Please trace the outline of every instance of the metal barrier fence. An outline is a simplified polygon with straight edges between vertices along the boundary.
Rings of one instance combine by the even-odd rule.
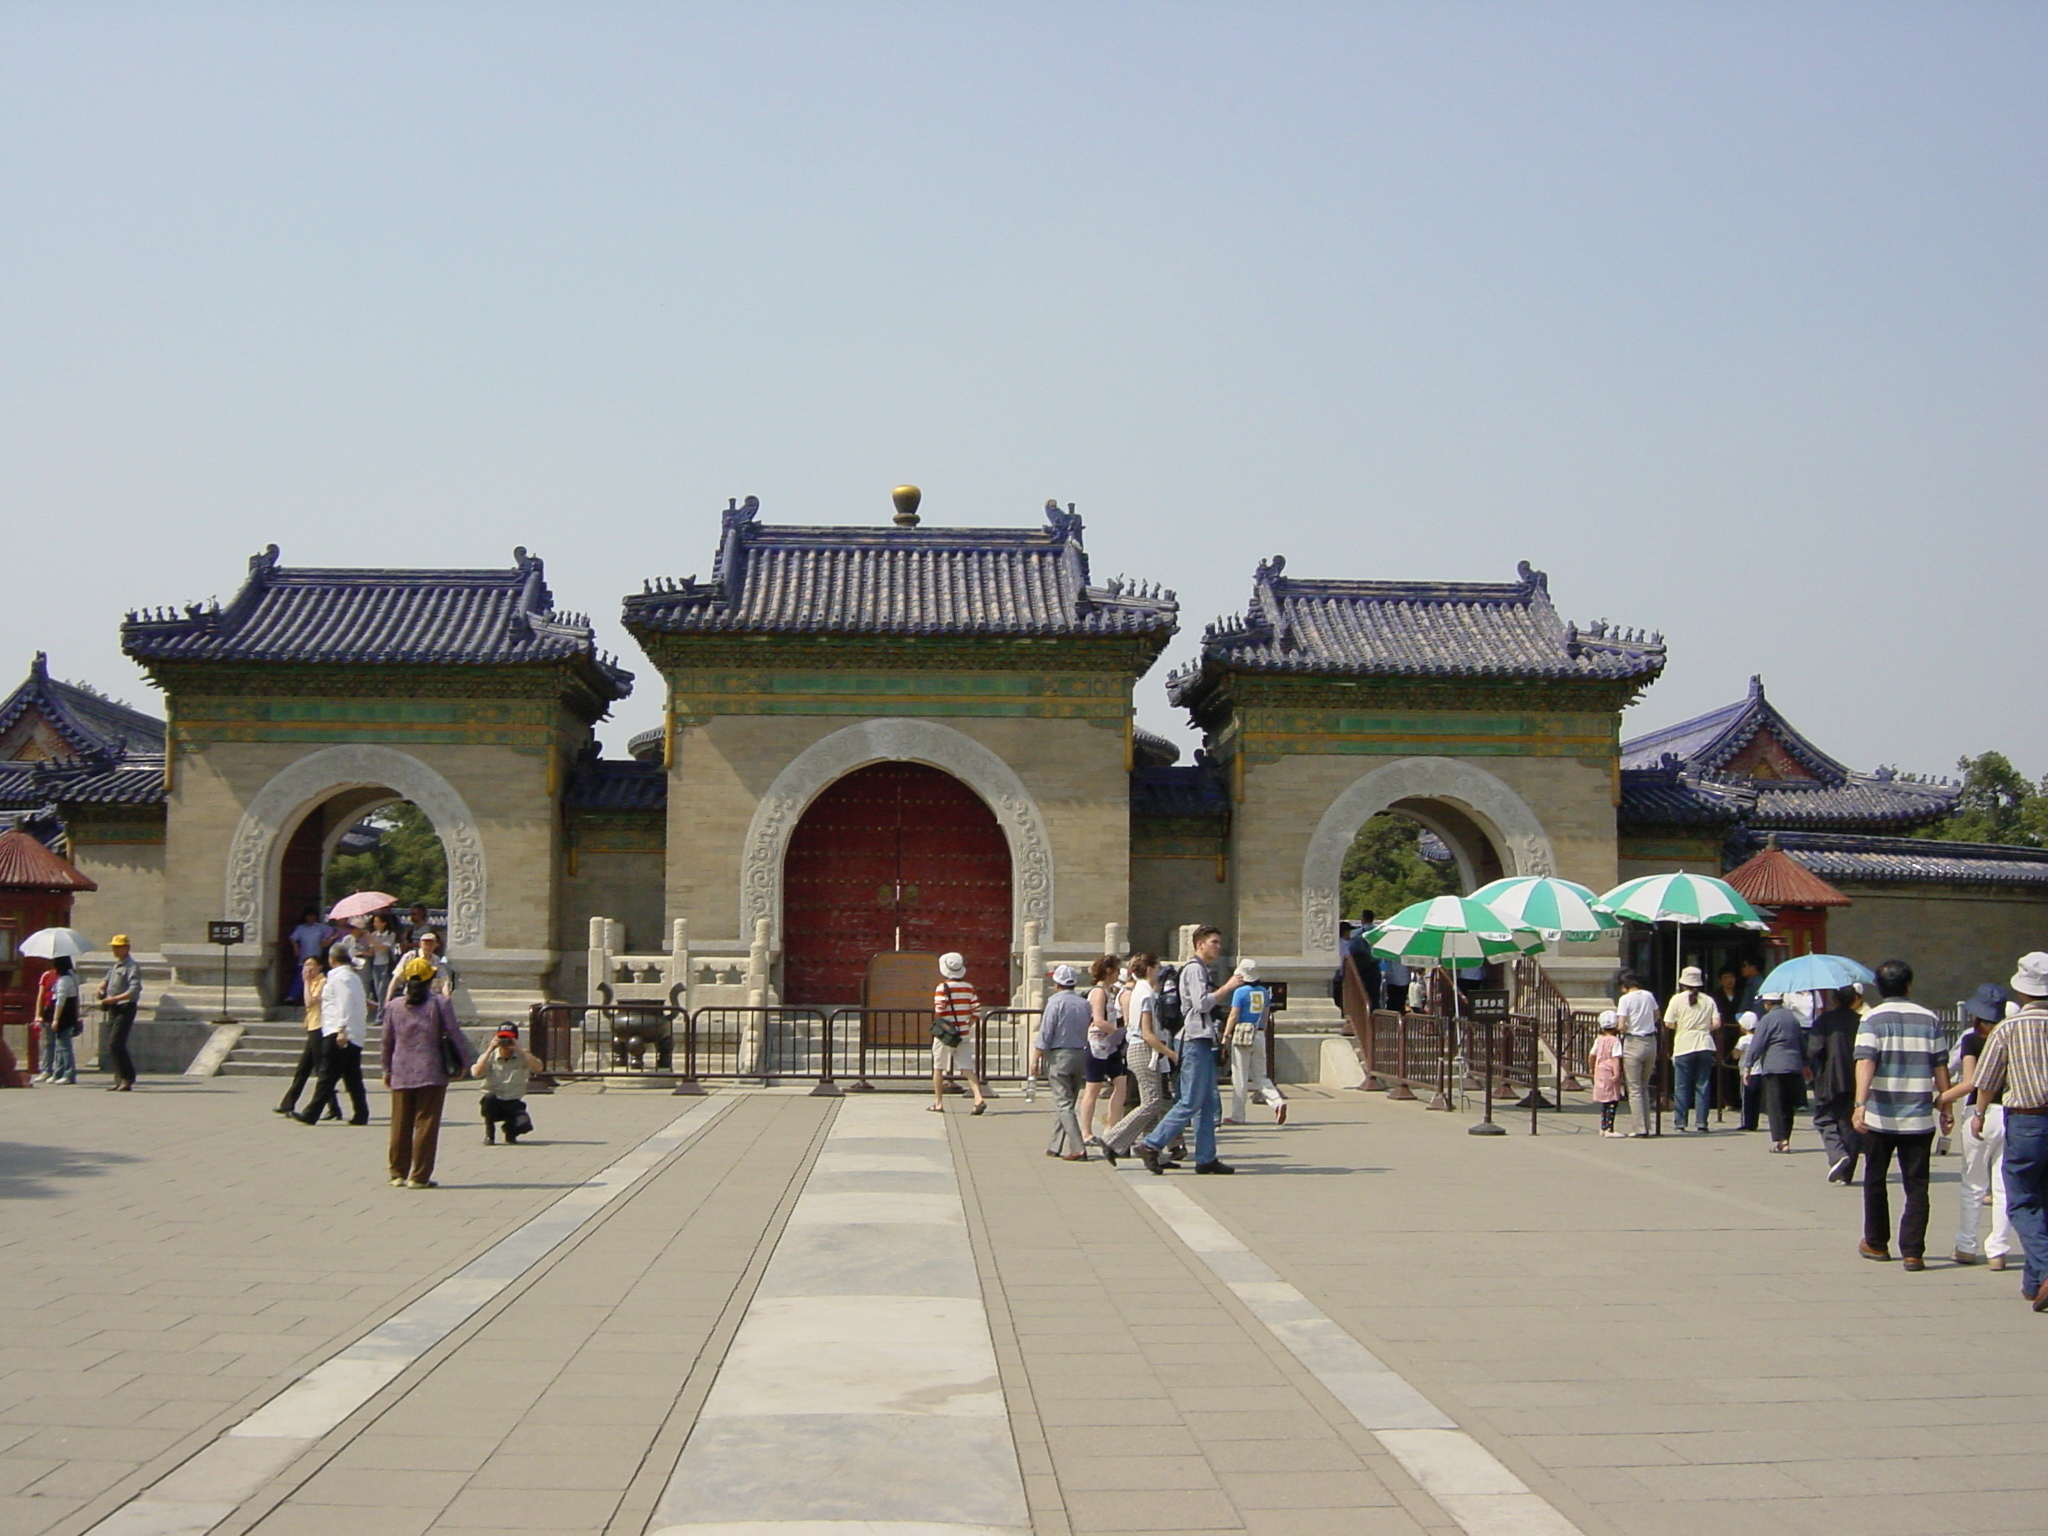
[[[667,1081],[680,1093],[701,1092],[705,1080],[777,1084],[816,1081],[815,1094],[867,1089],[879,1081],[928,1081],[932,1072],[930,1011],[847,1008],[706,1006],[691,1012],[646,1002],[607,1004],[541,1003],[529,1010],[528,1043],[550,1078]],[[998,1008],[985,1011],[975,1037],[975,1065],[984,1081],[1022,1080],[1039,1017],[1035,1010]]]

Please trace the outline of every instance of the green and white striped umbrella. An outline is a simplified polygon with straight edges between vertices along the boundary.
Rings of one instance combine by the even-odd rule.
[[[1554,877],[1523,876],[1496,880],[1474,892],[1470,899],[1490,907],[1510,929],[1530,929],[1543,933],[1547,938],[1589,942],[1621,928],[1621,922],[1596,905],[1598,899],[1588,887]]]
[[[1446,895],[1413,904],[1367,933],[1368,945],[1377,956],[1425,966],[1452,962],[1463,964],[1540,951],[1545,945],[1540,935],[1530,931],[1513,932],[1493,909],[1473,899]]]
[[[1756,909],[1725,881],[1709,876],[1679,873],[1643,877],[1622,883],[1599,898],[1598,904],[1620,918],[1648,923],[1671,922],[1764,930],[1768,926]]]

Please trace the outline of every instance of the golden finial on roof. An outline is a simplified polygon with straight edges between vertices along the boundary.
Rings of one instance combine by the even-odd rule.
[[[902,528],[913,528],[919,525],[918,507],[921,501],[921,490],[916,485],[899,485],[892,490],[892,500],[895,507],[894,524]]]

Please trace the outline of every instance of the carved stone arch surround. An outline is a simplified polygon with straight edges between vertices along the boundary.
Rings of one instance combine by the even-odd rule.
[[[1011,856],[1013,943],[1019,941],[1025,921],[1038,921],[1043,940],[1052,938],[1054,865],[1049,835],[1036,802],[1014,769],[993,751],[956,729],[928,720],[888,717],[849,725],[819,740],[784,767],[756,807],[742,848],[740,938],[751,938],[757,919],[769,919],[772,944],[781,945],[784,859],[796,825],[815,797],[847,773],[876,762],[911,761],[943,770],[973,789],[988,805],[1005,834]]]
[[[1493,841],[1507,875],[1553,875],[1556,867],[1551,842],[1534,810],[1503,780],[1469,762],[1443,757],[1412,757],[1390,762],[1363,775],[1333,801],[1321,818],[1309,842],[1302,878],[1303,954],[1335,958],[1338,931],[1341,872],[1344,856],[1364,822],[1400,801],[1414,799],[1447,801],[1470,814]]]
[[[352,744],[325,747],[293,762],[261,787],[242,814],[230,845],[226,870],[224,908],[229,919],[248,923],[251,933],[269,940],[283,851],[289,835],[309,810],[340,791],[383,787],[420,808],[442,843],[448,866],[448,939],[450,949],[476,949],[484,946],[487,886],[482,841],[471,812],[455,786],[430,766],[409,754],[382,745]]]

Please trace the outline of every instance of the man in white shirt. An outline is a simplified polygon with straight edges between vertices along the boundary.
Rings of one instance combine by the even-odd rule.
[[[320,1000],[321,1031],[325,1050],[324,1064],[312,1104],[294,1117],[308,1125],[316,1124],[324,1112],[337,1109],[337,1086],[345,1087],[352,1103],[351,1125],[369,1124],[369,1111],[361,1064],[367,1033],[368,999],[366,989],[355,964],[351,946],[345,941],[334,944],[329,952],[330,966]]]
[[[1658,1051],[1659,1017],[1656,1000],[1632,971],[1624,970],[1618,976],[1619,996],[1616,1009],[1622,1028],[1622,1069],[1635,1127],[1632,1137],[1650,1137]]]

